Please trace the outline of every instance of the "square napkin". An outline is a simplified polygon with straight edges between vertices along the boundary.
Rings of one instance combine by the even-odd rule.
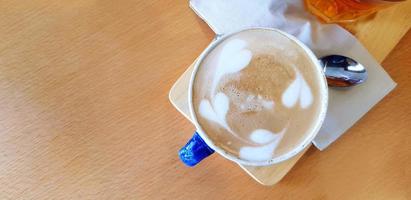
[[[295,36],[313,50],[317,57],[321,57],[325,55],[336,54],[344,55],[352,58],[365,66],[369,76],[367,81],[360,85],[348,89],[329,88],[329,105],[325,120],[321,129],[312,143],[319,149],[323,150],[342,135],[357,121],[396,86],[396,84],[379,64],[356,38],[340,26],[333,24],[322,24],[313,16],[305,10],[302,0],[287,0],[289,1],[278,0],[190,0],[190,6],[198,16],[204,20],[216,34],[225,34],[249,27],[270,27],[279,29]]]

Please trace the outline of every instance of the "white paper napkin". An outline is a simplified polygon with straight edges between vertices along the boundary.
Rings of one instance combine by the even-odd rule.
[[[326,148],[346,131],[378,102],[394,88],[396,84],[373,57],[369,53],[355,37],[339,26],[334,24],[322,24],[313,16],[305,10],[302,0],[252,0],[190,0],[190,6],[196,13],[200,17],[209,25],[216,34],[223,34],[233,32],[237,30],[249,27],[271,27],[280,29],[295,36],[311,48],[318,57],[331,54],[338,54],[347,56],[352,58],[363,64],[367,68],[369,75],[367,82],[363,84],[347,89],[341,89],[329,88],[329,105],[325,121],[321,129],[313,143],[318,149],[322,150]]]

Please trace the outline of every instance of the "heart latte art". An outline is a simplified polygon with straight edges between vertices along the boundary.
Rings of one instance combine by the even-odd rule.
[[[194,113],[202,130],[215,144],[226,152],[246,161],[265,161],[282,155],[297,147],[306,137],[318,119],[319,113],[319,106],[322,100],[319,91],[318,79],[322,78],[306,52],[292,40],[282,34],[271,31],[262,31],[250,30],[238,33],[221,42],[203,59],[196,75],[193,87],[193,95]]]

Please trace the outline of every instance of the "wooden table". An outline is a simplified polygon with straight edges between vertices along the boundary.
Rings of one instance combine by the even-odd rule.
[[[274,187],[263,187],[253,180],[234,164],[214,155],[195,168],[187,168],[178,160],[177,151],[191,135],[194,127],[169,104],[167,97],[168,91],[176,79],[207,45],[213,36],[212,32],[188,7],[187,1],[139,1],[133,0],[110,1],[76,0],[61,2],[47,0],[21,1],[2,1],[0,8],[0,199],[223,199],[411,199],[411,193],[411,80],[411,32],[407,34],[382,64],[398,84],[397,88],[333,145],[322,153],[312,147],[285,178]],[[410,14],[396,21],[384,21],[384,16],[393,15],[397,12],[410,11],[411,5],[409,1],[402,6],[388,9],[360,25],[361,29],[374,28],[376,20],[390,31],[377,35],[370,36],[363,32],[357,35],[376,58],[382,61],[398,41],[383,42],[386,38],[403,36],[407,29],[398,27],[405,22],[411,26]],[[356,24],[349,28],[356,32]]]

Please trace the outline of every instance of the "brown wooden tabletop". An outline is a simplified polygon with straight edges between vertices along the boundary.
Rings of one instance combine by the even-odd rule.
[[[257,183],[235,164],[215,155],[194,168],[187,168],[178,159],[177,152],[191,135],[194,127],[172,107],[167,98],[168,92],[172,85],[207,45],[213,37],[213,33],[188,7],[187,1],[154,1],[125,0],[115,1],[75,0],[62,2],[46,0],[22,1],[17,0],[0,2],[0,199],[233,199],[411,199],[411,80],[411,32],[407,33],[392,52],[386,57],[396,42],[383,42],[389,35],[367,35],[364,31],[357,35],[374,56],[380,61],[387,57],[382,64],[386,70],[398,84],[397,88],[373,109],[342,137],[323,152],[311,148],[283,180],[273,187],[264,187]],[[381,20],[380,24],[401,37],[405,32],[397,31],[395,22]],[[386,9],[382,15],[394,14],[394,10]],[[372,28],[375,24],[368,22],[362,28]]]

